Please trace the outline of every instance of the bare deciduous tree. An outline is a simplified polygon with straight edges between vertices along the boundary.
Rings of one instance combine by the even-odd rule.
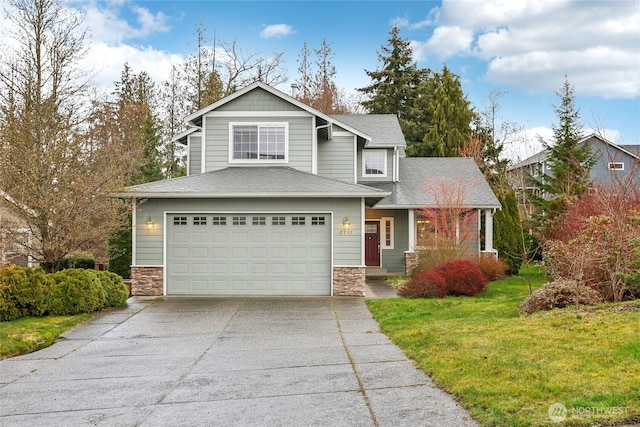
[[[128,178],[131,166],[139,153],[112,131],[110,114],[91,116],[88,98],[90,83],[77,64],[84,54],[84,34],[81,30],[81,18],[57,0],[11,0],[6,8],[14,30],[15,48],[4,46],[3,50],[7,55],[0,68],[0,188],[10,196],[8,206],[14,216],[28,228],[32,237],[26,249],[47,269],[56,270],[65,255],[77,250],[104,251],[106,238],[120,211],[120,203],[106,196],[109,191],[119,189]]]

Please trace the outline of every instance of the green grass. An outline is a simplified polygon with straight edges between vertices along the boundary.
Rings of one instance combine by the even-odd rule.
[[[68,316],[26,317],[7,322],[0,322],[0,359],[14,356],[29,353],[48,346],[55,342],[59,335],[71,328],[93,316],[93,314],[78,314],[80,315]]]
[[[474,297],[451,297],[444,299],[410,299],[366,300],[383,331],[441,387],[455,396],[483,426],[531,426],[558,425],[577,426],[608,425],[640,421],[640,313],[638,303],[612,304],[586,308],[557,310],[526,316],[519,315],[520,302],[529,294],[529,282],[534,290],[547,280],[536,270],[533,275],[513,277],[491,283],[487,291]],[[548,416],[548,407],[555,403],[563,403],[569,412],[564,423],[553,423]]]

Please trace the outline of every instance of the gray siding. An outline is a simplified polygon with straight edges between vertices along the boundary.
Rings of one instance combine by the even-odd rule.
[[[357,155],[357,162],[356,162],[358,170],[357,173],[357,178],[359,183],[374,182],[380,182],[393,181],[393,173],[394,163],[393,158],[394,150],[391,148],[373,148],[370,150],[386,150],[387,154],[387,177],[364,177],[362,167],[362,151],[364,150],[359,147]]]
[[[318,175],[347,182],[354,182],[354,136],[334,136],[330,142],[320,137],[318,141]]]
[[[394,245],[393,249],[381,249],[381,259],[382,267],[387,269],[390,272],[405,272],[405,253],[408,249],[409,244],[408,233],[408,210],[386,210],[368,209],[366,212],[366,219],[372,220],[384,217],[390,217],[394,218]],[[384,239],[384,230],[381,228],[381,239]]]
[[[300,109],[294,105],[260,88],[256,88],[250,92],[223,105],[217,108],[216,111],[300,111]]]
[[[591,171],[591,178],[596,181],[608,186],[617,185],[621,183],[638,182],[640,179],[640,168],[637,159],[622,151],[612,147],[592,138],[591,140],[592,146],[592,151],[596,158],[596,162]],[[624,164],[624,170],[609,170],[609,162],[619,162]]]
[[[330,198],[326,199],[171,199],[149,199],[137,207],[136,240],[136,265],[163,265],[164,212],[253,212],[312,212],[333,213],[333,260],[334,266],[362,266],[362,245],[360,225],[362,220],[361,215],[361,199],[339,199]],[[348,235],[341,234],[341,222],[347,216],[354,226],[353,233]],[[151,217],[155,224],[155,228],[148,231],[145,225],[147,217]]]
[[[287,164],[280,163],[280,165],[287,166],[307,172],[312,172],[312,117],[297,116],[283,117],[247,117],[239,113],[237,117],[206,117],[204,123],[207,143],[205,157],[205,167],[207,172],[223,169],[231,165],[253,166],[270,165],[275,163],[229,163],[229,122],[271,123],[287,122],[289,131],[289,160]]]
[[[201,160],[202,154],[201,150],[202,144],[201,146],[202,136],[188,136],[189,144],[189,174],[193,175],[201,173]]]

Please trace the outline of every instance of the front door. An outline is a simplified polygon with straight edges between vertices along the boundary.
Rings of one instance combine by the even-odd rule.
[[[380,223],[376,221],[367,221],[365,224],[365,265],[379,267],[380,265]]]

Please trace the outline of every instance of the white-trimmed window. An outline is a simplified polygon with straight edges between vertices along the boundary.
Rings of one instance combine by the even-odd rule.
[[[394,249],[394,217],[382,217],[381,220],[381,248],[386,249]]]
[[[624,169],[624,163],[622,162],[609,162],[608,165],[609,170],[616,171],[623,171]]]
[[[279,123],[230,123],[229,127],[230,137],[230,162],[261,162],[284,163],[288,162],[288,123],[281,122]]]
[[[362,173],[364,177],[387,177],[387,154],[386,150],[362,150]]]

